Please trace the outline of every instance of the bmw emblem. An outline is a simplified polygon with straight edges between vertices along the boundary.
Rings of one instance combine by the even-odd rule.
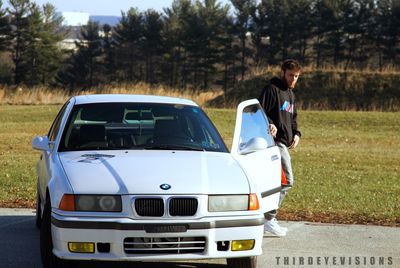
[[[171,189],[171,185],[167,184],[161,184],[160,187],[162,190],[167,190]]]

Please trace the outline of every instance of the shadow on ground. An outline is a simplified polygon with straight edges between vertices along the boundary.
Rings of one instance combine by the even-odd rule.
[[[39,231],[35,226],[35,218],[33,214],[32,216],[0,216],[0,253],[0,261],[1,267],[13,268],[28,267],[37,268],[42,267],[41,264],[39,242]],[[206,260],[208,261],[190,262],[165,262],[161,263],[149,262],[145,263],[141,262],[81,262],[78,267],[87,268],[104,268],[119,267],[123,268],[128,267],[153,268],[217,268],[226,267],[225,260],[218,260],[219,263],[207,263],[216,261],[212,260]]]

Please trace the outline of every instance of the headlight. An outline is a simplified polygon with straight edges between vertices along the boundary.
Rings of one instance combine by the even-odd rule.
[[[120,196],[112,195],[103,195],[99,196],[95,195],[75,195],[75,203],[76,211],[85,211],[108,212],[118,212],[122,211],[122,204]]]
[[[82,211],[103,212],[122,212],[122,205],[121,196],[117,195],[75,195],[65,194],[62,199],[59,206],[60,209],[68,211]]]
[[[249,206],[249,195],[212,195],[214,196],[209,196],[208,201],[208,211],[211,212],[234,211],[244,211],[248,210]]]

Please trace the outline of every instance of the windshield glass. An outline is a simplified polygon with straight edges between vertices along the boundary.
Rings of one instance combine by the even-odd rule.
[[[163,104],[121,103],[98,103],[92,104],[76,105],[70,115],[59,146],[59,151],[100,150],[127,149],[185,150],[214,151],[227,153],[227,149],[216,129],[205,114],[199,107],[183,105]]]

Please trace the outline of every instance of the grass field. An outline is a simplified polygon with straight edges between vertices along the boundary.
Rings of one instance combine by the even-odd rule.
[[[299,111],[300,121],[303,137],[298,148],[292,153],[295,176],[295,186],[286,199],[278,216],[281,219],[304,220],[345,223],[365,223],[400,226],[400,113],[362,112],[333,112]],[[0,207],[34,207],[36,186],[35,163],[39,153],[31,149],[30,143],[33,136],[47,132],[60,106],[56,105],[38,105],[34,106],[12,105],[0,105]],[[206,109],[207,113],[216,125],[229,147],[231,143],[235,117],[234,110],[224,109]]]

